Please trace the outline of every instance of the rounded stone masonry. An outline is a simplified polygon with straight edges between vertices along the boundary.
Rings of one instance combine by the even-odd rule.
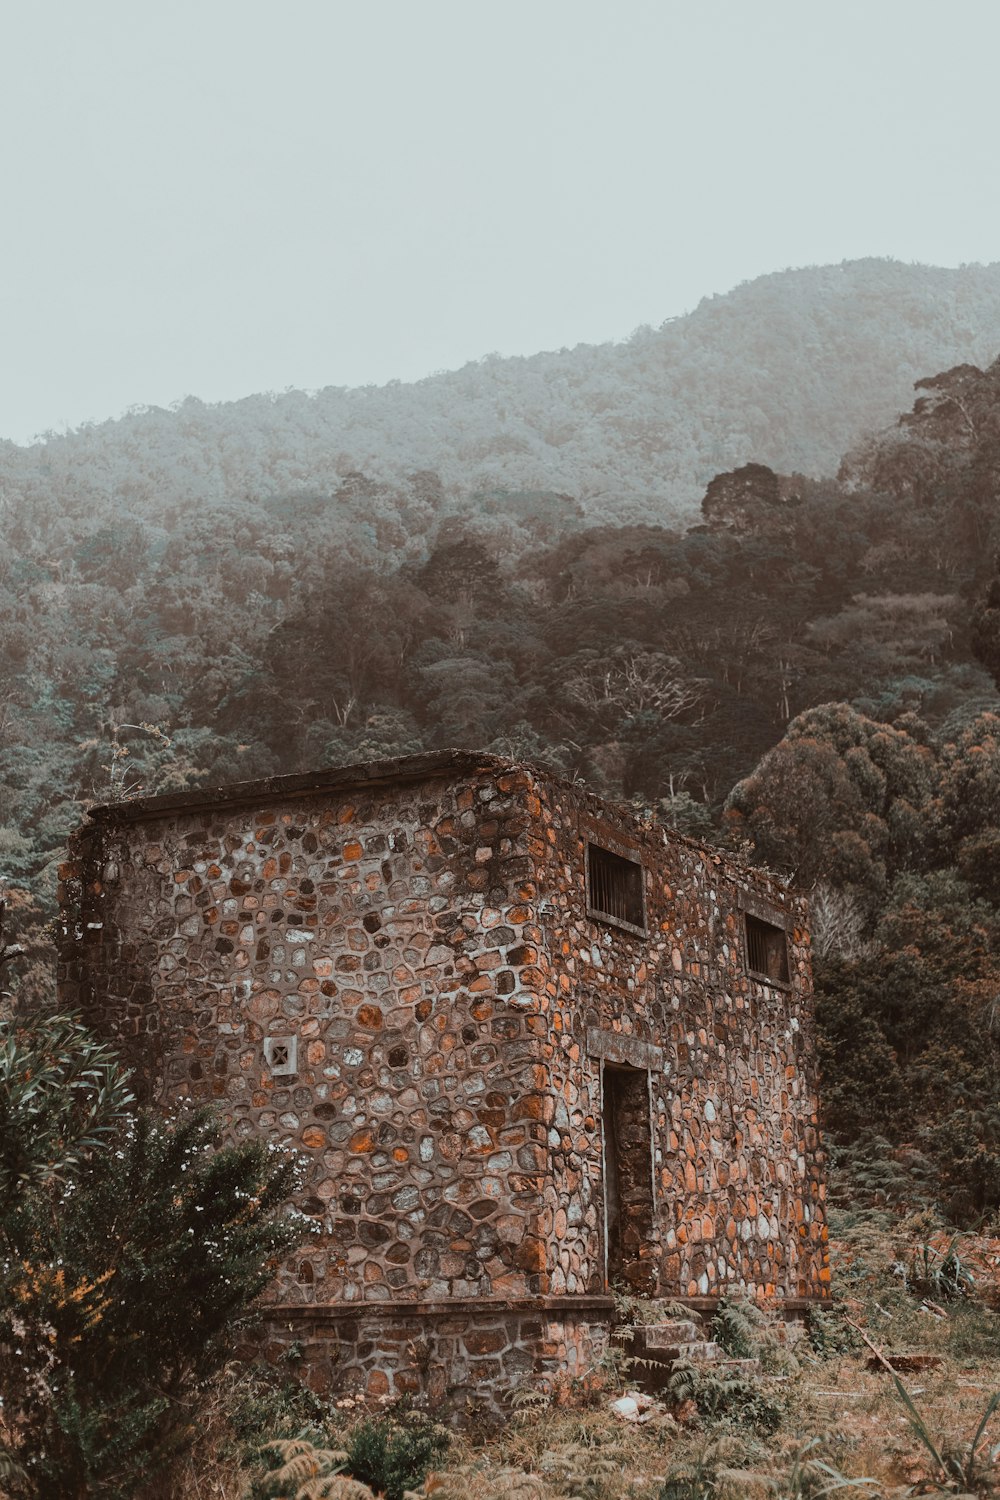
[[[301,1346],[316,1387],[450,1399],[458,1408],[499,1410],[513,1385],[584,1375],[605,1347],[615,1281],[637,1293],[706,1305],[737,1289],[793,1310],[827,1294],[823,1158],[817,1127],[806,907],[777,882],[520,764],[460,752],[444,753],[96,808],[74,840],[62,877],[61,997],[120,1047],[144,1098],[168,1110],[187,1100],[214,1103],[234,1139],[258,1135],[302,1153],[307,1168],[298,1206],[319,1229],[282,1267],[269,1298],[270,1347]]]

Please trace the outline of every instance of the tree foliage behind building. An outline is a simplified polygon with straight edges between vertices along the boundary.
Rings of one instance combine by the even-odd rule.
[[[130,785],[149,791],[189,788],[457,744],[540,761],[679,829],[726,838],[821,896],[824,930],[819,971],[830,1127],[857,1139],[867,1099],[872,1127],[933,1157],[950,1198],[969,1214],[992,1206],[993,1051],[999,876],[1000,362],[983,370],[966,362],[921,381],[912,413],[851,449],[836,480],[773,472],[749,437],[708,488],[698,524],[681,524],[651,492],[647,502],[549,489],[483,484],[474,496],[415,458],[411,469],[332,462],[324,473],[284,460],[257,474],[204,411],[186,414],[206,466],[158,489],[146,440],[111,451],[107,432],[51,443],[9,487],[0,550],[0,865],[28,952],[23,996],[45,994],[55,869],[86,804],[116,790],[109,766],[124,752]],[[88,452],[85,484],[67,457]]]

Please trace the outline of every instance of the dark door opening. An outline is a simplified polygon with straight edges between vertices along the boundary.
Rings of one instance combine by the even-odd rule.
[[[640,1295],[655,1295],[657,1278],[653,1239],[654,1221],[651,1126],[648,1075],[644,1070],[605,1065],[603,1072],[603,1111],[608,1284],[619,1282]]]

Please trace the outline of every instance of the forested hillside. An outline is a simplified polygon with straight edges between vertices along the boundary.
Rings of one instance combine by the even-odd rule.
[[[252,396],[235,403],[208,405],[191,398],[172,410],[142,410],[23,449],[0,443],[0,491],[10,504],[25,500],[37,516],[71,518],[76,533],[127,516],[172,529],[208,505],[265,501],[307,491],[330,497],[353,470],[393,487],[415,471],[434,471],[449,498],[495,488],[572,494],[591,520],[665,522],[690,515],[712,475],[752,460],[814,476],[832,472],[845,450],[908,404],[911,383],[924,374],[962,362],[988,363],[1000,348],[1000,263],[951,270],[869,259],[768,275],[702,302],[693,312],[619,342],[514,358],[493,357],[411,384]]]
[[[727,840],[812,893],[828,1126],[846,1146],[883,1165],[879,1191],[895,1191],[890,1146],[864,1147],[867,1131],[908,1150],[900,1181],[929,1183],[952,1214],[968,1218],[1000,1207],[1000,878],[1000,581],[993,559],[1000,543],[1000,360],[984,370],[966,363],[920,381],[913,412],[852,448],[835,479],[782,474],[756,460],[714,475],[689,525],[596,519],[578,495],[497,488],[463,499],[427,469],[386,481],[352,470],[330,487],[189,492],[129,489],[140,466],[108,472],[99,504],[77,474],[70,437],[52,445],[47,488],[7,494],[0,554],[0,864],[29,953],[23,996],[46,994],[55,868],[87,802],[460,744],[535,759],[683,830]],[[253,467],[232,436],[233,475]]]
[[[578,502],[556,495],[494,492],[462,507],[426,472],[392,487],[353,473],[334,492],[221,501],[146,521],[133,517],[94,526],[66,513],[66,494],[54,489],[47,509],[11,501],[0,546],[3,714],[0,856],[10,877],[47,891],[51,865],[85,801],[110,794],[113,725],[136,767],[114,773],[147,789],[209,783],[454,743],[541,757],[612,795],[670,804],[670,816],[707,824],[731,790],[804,709],[840,699],[882,722],[917,712],[932,730],[960,728],[974,711],[997,704],[993,684],[973,652],[971,608],[987,587],[996,528],[996,365],[986,373],[966,365],[923,385],[915,412],[850,455],[839,481],[779,477],[754,464],[718,477],[706,488],[701,523],[686,529],[646,525],[586,526]],[[985,613],[977,626],[979,656],[990,665]]]

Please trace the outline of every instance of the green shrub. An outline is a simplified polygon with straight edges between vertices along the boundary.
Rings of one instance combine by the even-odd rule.
[[[418,1489],[433,1463],[443,1456],[449,1445],[449,1435],[445,1429],[421,1413],[411,1411],[399,1415],[365,1419],[352,1430],[346,1442],[346,1469],[349,1474],[384,1495],[386,1500],[403,1500],[404,1491]]]
[[[767,1332],[767,1320],[759,1308],[746,1297],[736,1296],[726,1296],[719,1303],[711,1325],[712,1337],[729,1356],[738,1359],[757,1357]]]
[[[126,1118],[134,1101],[126,1075],[111,1049],[96,1040],[76,1021],[68,1016],[48,1015],[0,1022],[0,1225],[9,1250],[14,1248],[6,1220],[44,1184],[67,1183],[95,1150],[106,1144]]]
[[[728,1420],[761,1433],[773,1433],[780,1425],[786,1409],[783,1402],[767,1393],[759,1382],[739,1375],[727,1375],[714,1372],[710,1366],[701,1366],[687,1360],[677,1360],[667,1386],[671,1394],[677,1402],[693,1401],[701,1415],[713,1421]]]
[[[21,1120],[27,1128],[15,1152],[6,1153],[0,1179],[0,1390],[9,1454],[24,1474],[9,1484],[13,1495],[121,1500],[190,1440],[193,1391],[227,1359],[235,1333],[249,1322],[253,1302],[271,1279],[274,1259],[302,1237],[305,1223],[282,1209],[294,1183],[294,1164],[259,1141],[220,1149],[218,1128],[206,1112],[193,1112],[168,1123],[147,1114],[125,1115],[126,1083],[108,1053],[76,1025],[59,1018],[40,1022],[31,1036],[9,1031],[0,1054],[0,1121]]]
[[[854,1351],[860,1347],[860,1340],[856,1332],[845,1323],[837,1306],[826,1307],[816,1304],[809,1306],[806,1318],[807,1337],[811,1350],[823,1360]]]
[[[274,1440],[301,1438],[324,1446],[329,1439],[330,1413],[328,1404],[305,1385],[269,1365],[241,1369],[227,1384],[226,1412],[228,1425],[238,1448],[246,1458]]]

